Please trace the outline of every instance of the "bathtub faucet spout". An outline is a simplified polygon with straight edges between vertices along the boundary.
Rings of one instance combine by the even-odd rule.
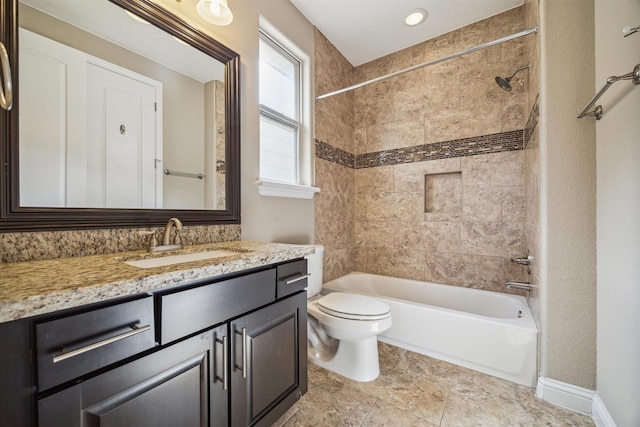
[[[532,290],[532,286],[530,283],[526,282],[517,282],[507,281],[506,286],[507,289],[516,289],[525,290],[530,292]]]

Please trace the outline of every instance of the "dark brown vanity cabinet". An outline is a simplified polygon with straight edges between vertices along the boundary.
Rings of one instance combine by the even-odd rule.
[[[202,427],[218,424],[209,423],[209,390],[214,385],[210,383],[210,368],[213,363],[213,332],[209,331],[151,354],[92,378],[38,401],[38,427],[64,427],[87,426],[114,427],[132,426],[141,427],[175,426],[188,427]]]
[[[306,325],[307,321],[306,304],[306,293],[302,292],[280,301],[270,306],[242,317],[231,322],[232,367],[231,372],[231,418],[233,426],[242,426],[253,425],[257,422],[261,425],[270,425],[307,391]]]
[[[14,389],[0,392],[0,425],[22,426],[107,427],[269,426],[307,391],[306,328],[306,260],[297,260],[218,278],[213,278],[128,298],[22,320],[0,328],[12,336],[31,335],[32,349],[27,338],[5,352],[14,356],[0,361],[31,360],[17,365],[15,378],[2,366],[1,376]],[[288,281],[286,292],[278,291],[278,283]]]

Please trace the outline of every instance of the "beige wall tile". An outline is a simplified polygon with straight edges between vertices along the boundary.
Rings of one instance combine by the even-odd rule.
[[[354,91],[354,103],[355,107],[354,114],[354,121],[356,128],[366,128],[374,125],[378,123],[384,123],[391,122],[393,118],[393,83],[387,80],[358,89]]]
[[[500,222],[502,219],[503,203],[503,193],[501,187],[485,187],[481,186],[465,185],[463,199],[463,220],[469,222]]]
[[[524,186],[524,156],[522,151],[507,152],[465,157],[461,159],[461,164],[463,171],[463,178],[464,186],[504,187],[509,186]]]
[[[345,248],[343,249],[339,249],[331,250],[325,253],[323,273],[323,283],[324,283],[345,275],[355,270],[355,261],[354,263],[355,254],[353,248]]]
[[[393,174],[393,166],[386,166],[384,167],[357,169],[355,172],[355,192],[358,193],[374,191],[385,192],[392,192],[394,183]]]
[[[502,116],[501,125],[502,123],[501,131],[504,132],[515,130],[523,129],[526,123],[526,120],[528,116],[528,112],[525,112],[525,105],[526,93],[522,93],[516,94],[512,92],[511,96],[503,99],[502,106]]]
[[[324,214],[316,220],[315,229],[317,243],[325,245],[329,250],[334,249],[343,249],[351,246],[354,236],[353,204],[350,197],[342,193],[321,193],[316,196],[316,208]]]
[[[472,288],[490,290],[496,290],[501,291],[500,284],[504,288],[502,269],[502,259],[498,257],[471,255],[451,254],[444,253],[428,252],[426,256],[425,274],[426,280],[437,283],[443,283],[450,284]]]
[[[497,102],[482,102],[473,104],[464,109],[458,108],[441,109],[436,111],[428,111],[425,117],[425,142],[428,143],[452,140],[482,135],[497,133],[501,132],[501,124],[502,110],[501,103]],[[461,99],[465,98],[467,95],[463,90],[461,93]]]
[[[394,176],[394,191],[399,192],[420,192],[424,191],[424,175],[429,174],[460,172],[461,158],[453,158],[451,159],[444,159],[431,161],[406,164],[401,164],[393,166]]]
[[[387,221],[392,222],[401,221],[413,224],[422,221],[424,211],[423,198],[422,193],[392,193],[372,192],[367,194],[366,201],[367,220],[372,221]]]
[[[502,204],[502,221],[507,222],[524,222],[525,218],[525,186],[516,186],[514,187],[502,187],[502,193],[503,197]]]
[[[422,120],[405,121],[377,124],[366,128],[366,136],[365,145],[368,152],[374,152],[405,147],[415,146],[424,144],[425,132],[424,125]]]
[[[364,222],[355,222],[355,247],[393,247],[394,233],[393,224],[387,221],[368,221]]]
[[[403,224],[398,224],[395,237],[396,239],[395,246],[404,249],[409,249],[417,251],[424,251],[448,253],[460,253],[461,235],[461,223],[451,222],[425,222],[412,226],[407,226]]]
[[[316,158],[315,162],[316,172],[316,179],[315,186],[320,188],[322,193],[345,193],[350,195],[354,194],[355,188],[355,173],[353,169],[328,161],[322,159]]]
[[[461,213],[463,204],[462,183],[461,172],[453,172],[455,173],[435,174],[429,174],[425,176],[424,205],[424,212],[438,214],[452,214]]]
[[[524,229],[524,224],[520,223],[496,223],[464,222],[461,226],[461,253],[466,254],[484,255],[508,257],[514,256],[525,252]]]

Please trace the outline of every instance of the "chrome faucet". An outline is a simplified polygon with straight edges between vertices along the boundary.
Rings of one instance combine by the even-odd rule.
[[[531,291],[533,286],[530,283],[526,282],[517,282],[507,281],[506,284],[506,288],[509,289],[517,289],[524,290],[529,292]]]
[[[182,230],[182,222],[178,218],[172,217],[168,221],[164,229],[161,245],[153,247],[153,250],[150,246],[150,251],[163,251],[181,249],[182,245],[181,241],[180,234]],[[173,242],[171,242],[171,231],[174,226],[176,230]]]

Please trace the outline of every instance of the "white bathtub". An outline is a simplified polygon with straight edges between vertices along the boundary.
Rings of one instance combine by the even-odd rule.
[[[537,380],[537,340],[538,332],[525,298],[501,293],[354,272],[324,284],[322,293],[337,292],[349,292],[373,296],[391,305],[392,327],[378,337],[381,341],[534,388]]]

